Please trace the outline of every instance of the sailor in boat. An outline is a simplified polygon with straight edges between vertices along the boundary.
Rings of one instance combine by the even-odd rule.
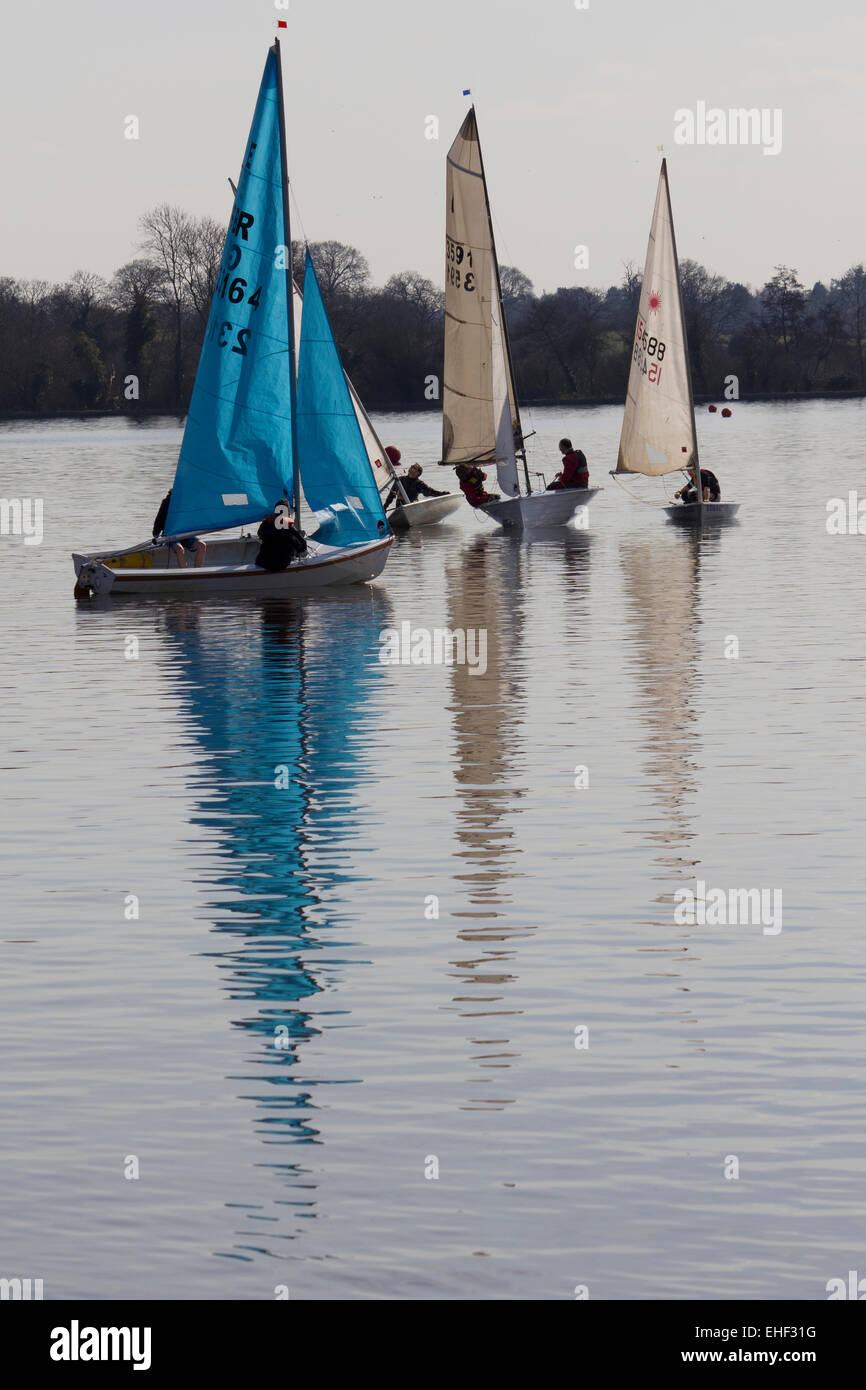
[[[483,486],[487,476],[477,465],[460,464],[456,466],[455,470],[460,487],[471,506],[475,507],[500,500],[500,495],[495,493],[488,493]]]
[[[206,543],[197,536],[189,536],[172,543],[171,548],[174,553],[180,568],[186,568],[186,552],[195,553],[195,567],[199,567],[203,564],[206,552]],[[172,490],[170,488],[162,501],[154,521],[152,534],[155,541],[160,540],[163,536],[164,528],[168,513]]]
[[[561,453],[563,466],[560,472],[546,490],[562,490],[572,488],[587,488],[589,484],[588,464],[585,456],[581,450],[575,450],[570,439],[561,439],[558,446]]]
[[[261,523],[257,532],[261,545],[255,560],[255,565],[270,572],[278,572],[286,570],[294,560],[307,552],[307,544],[304,534],[296,525],[290,502],[282,497],[275,506],[274,512]]]
[[[418,500],[421,495],[429,497],[444,496],[448,494],[444,491],[435,489],[420,481],[423,470],[419,463],[415,463],[409,468],[407,473],[400,478],[400,484],[410,503]],[[403,502],[398,485],[395,481],[384,503],[384,509],[387,511],[392,502]],[[394,446],[388,446],[385,451],[394,466],[401,460],[401,452]]]
[[[717,478],[709,469],[701,468],[700,473],[701,478],[702,496],[704,501],[717,502],[721,500],[721,494],[720,485]],[[681,499],[684,504],[694,503],[697,499],[697,494],[695,485],[694,468],[690,473],[689,481],[687,485],[674,494],[675,499]]]

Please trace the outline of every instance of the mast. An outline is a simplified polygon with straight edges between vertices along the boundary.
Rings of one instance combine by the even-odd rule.
[[[685,315],[675,231],[667,172],[666,158],[663,158],[662,167],[671,235],[672,248],[680,310],[682,331],[692,428],[692,436],[694,443],[694,478],[697,500],[700,504],[703,500],[696,428],[691,367]]]
[[[474,103],[471,108],[475,122],[478,141],[478,151],[489,231],[493,264],[495,273],[500,320],[502,330],[507,369],[513,402],[519,430],[521,443],[519,451],[515,448],[515,454],[519,453],[523,464],[527,494],[531,492],[525,449],[523,445],[523,435],[519,414],[519,405],[517,399],[509,337],[503,305],[499,265],[491,214],[483,156]]]
[[[273,48],[276,60],[278,95],[278,106],[284,225],[288,263],[286,275],[289,346],[291,436],[292,458],[292,497],[295,525],[299,527],[301,498],[297,427],[297,350],[294,325],[292,247],[289,206],[286,131],[281,58],[279,38],[275,38]]]

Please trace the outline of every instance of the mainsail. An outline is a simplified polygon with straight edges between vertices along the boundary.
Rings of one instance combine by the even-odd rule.
[[[515,454],[515,432],[520,440],[520,423],[506,339],[498,269],[475,113],[471,108],[447,156],[446,207],[446,274],[442,461],[454,465],[471,462],[496,464],[499,485],[505,497],[520,495]]]
[[[333,336],[309,251],[306,258],[297,388],[297,434],[302,486],[308,506],[315,512],[320,525],[315,537],[329,543],[348,544],[375,539],[387,533],[388,528],[376,482]]]
[[[274,47],[267,57],[214,293],[179,458],[165,530],[168,536],[199,530],[215,530],[262,519],[292,486],[291,391],[288,304],[292,274],[285,222],[279,112],[279,64]]]
[[[663,159],[649,240],[634,342],[623,425],[616,471],[660,475],[697,463],[697,445],[687,343],[666,166]]]

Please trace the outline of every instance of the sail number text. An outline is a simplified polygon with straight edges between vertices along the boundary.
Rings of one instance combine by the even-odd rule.
[[[661,377],[662,365],[666,350],[665,342],[649,334],[643,319],[639,315],[633,351],[633,362],[638,363],[641,375],[646,375],[649,383],[658,383]]]
[[[473,256],[472,249],[463,245],[446,235],[446,279],[451,285],[471,292],[476,289],[476,277],[473,266]]]
[[[235,305],[246,303],[256,312],[261,302],[263,285],[257,285],[251,291],[248,281],[242,276],[233,274],[240,264],[242,253],[242,247],[237,241],[226,245],[224,265],[218,274],[214,291],[214,307],[218,297]],[[247,355],[247,344],[253,330],[221,319],[215,308],[209,323],[206,335],[206,342],[216,341],[216,345],[221,348],[229,348],[238,355]],[[234,213],[230,226],[230,232],[240,236],[244,240],[248,240],[248,229],[254,224],[254,216],[238,208]]]

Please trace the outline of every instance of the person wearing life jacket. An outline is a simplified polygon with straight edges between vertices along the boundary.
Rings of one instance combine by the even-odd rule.
[[[206,552],[206,543],[197,536],[188,536],[171,543],[171,547],[180,568],[186,568],[186,552],[194,553],[195,558],[194,563],[196,568],[202,566]],[[163,498],[153,524],[152,534],[155,542],[162,541],[173,488],[169,490]]]
[[[448,495],[443,491],[434,489],[419,480],[423,470],[420,464],[416,463],[411,465],[407,473],[400,478],[399,482],[409,502],[415,502],[421,495],[432,497]],[[398,484],[395,481],[384,503],[385,511],[394,502],[399,503],[403,501]],[[399,462],[399,451],[395,450],[398,455]]]
[[[558,446],[562,456],[563,467],[552,483],[548,485],[547,490],[561,490],[573,488],[587,488],[589,484],[588,464],[585,456],[581,450],[575,450],[570,439],[561,439]]]
[[[708,469],[701,468],[700,472],[702,495],[704,501],[717,502],[721,499],[720,485],[715,475]],[[697,499],[697,494],[695,484],[695,471],[693,466],[690,470],[689,484],[674,494],[675,499],[681,499],[684,504],[694,503]]]
[[[284,571],[293,560],[306,553],[307,545],[304,534],[297,528],[288,499],[283,498],[275,505],[274,512],[263,520],[257,532],[261,545],[254,562],[257,567],[272,572]]]
[[[471,506],[476,507],[491,502],[500,500],[500,495],[487,492],[484,487],[487,475],[476,465],[461,464],[456,466],[455,470],[460,487]]]

